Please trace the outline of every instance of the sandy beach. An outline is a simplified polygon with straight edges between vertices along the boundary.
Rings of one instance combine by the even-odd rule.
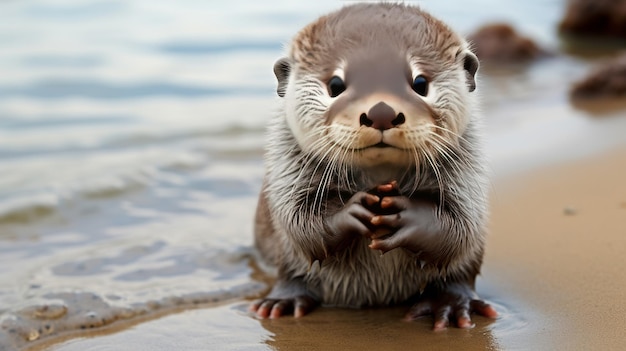
[[[626,346],[626,337],[620,329],[626,310],[626,276],[624,272],[626,251],[626,150],[622,148],[558,166],[545,167],[534,172],[520,174],[498,181],[493,198],[492,229],[484,275],[499,295],[520,301],[534,313],[524,316],[526,326],[534,332],[501,337],[502,345],[518,348],[584,350],[594,349],[619,350]]]

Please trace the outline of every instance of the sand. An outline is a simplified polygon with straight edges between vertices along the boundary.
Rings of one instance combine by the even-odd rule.
[[[626,167],[626,149],[621,148],[602,155],[583,159],[561,166],[555,166],[526,174],[521,174],[499,181],[494,192],[492,230],[484,273],[499,296],[518,300],[533,313],[526,316],[527,329],[532,329],[536,332],[501,337],[502,345],[521,346],[533,345],[532,349],[592,349],[617,350],[626,348],[626,336],[623,332],[623,323],[626,319]]]
[[[445,350],[455,348],[474,350],[494,349],[571,350],[618,350],[626,347],[626,336],[623,332],[626,310],[626,201],[626,148],[623,147],[562,164],[548,166],[495,179],[493,185],[491,230],[483,272],[478,282],[478,292],[497,307],[501,316],[495,321],[480,317],[475,318],[476,327],[470,330],[450,329],[435,333],[430,330],[431,320],[427,318],[412,322],[402,322],[405,307],[363,310],[320,309],[300,320],[289,318],[259,321],[246,314],[247,301],[237,301],[218,307],[190,310],[122,328],[97,333],[97,337],[84,337],[53,346],[53,350],[118,349],[148,350],[192,349],[245,349],[312,350],[408,349]]]

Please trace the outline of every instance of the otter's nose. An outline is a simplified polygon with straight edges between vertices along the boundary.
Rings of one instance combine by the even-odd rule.
[[[375,105],[367,113],[362,113],[360,117],[360,124],[369,127],[381,130],[390,129],[404,123],[405,121],[405,117],[403,113],[398,113],[397,115],[392,107],[381,101]]]

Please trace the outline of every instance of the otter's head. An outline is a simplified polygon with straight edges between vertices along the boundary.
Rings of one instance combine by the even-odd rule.
[[[402,165],[417,163],[424,159],[435,158],[456,146],[469,121],[478,61],[466,42],[441,22],[415,7],[395,4],[360,4],[347,7],[319,19],[298,33],[291,44],[288,56],[277,61],[274,68],[278,83],[278,95],[283,97],[287,123],[304,152],[316,153],[323,158],[334,157],[359,166]]]

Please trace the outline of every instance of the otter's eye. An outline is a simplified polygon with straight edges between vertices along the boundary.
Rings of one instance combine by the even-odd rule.
[[[428,92],[428,83],[427,79],[423,76],[422,75],[418,75],[415,79],[412,86],[413,90],[418,94],[422,96],[426,96]]]
[[[346,90],[346,88],[345,84],[341,78],[337,76],[333,76],[328,83],[328,87],[329,91],[331,97],[335,97],[339,95],[344,91]]]

